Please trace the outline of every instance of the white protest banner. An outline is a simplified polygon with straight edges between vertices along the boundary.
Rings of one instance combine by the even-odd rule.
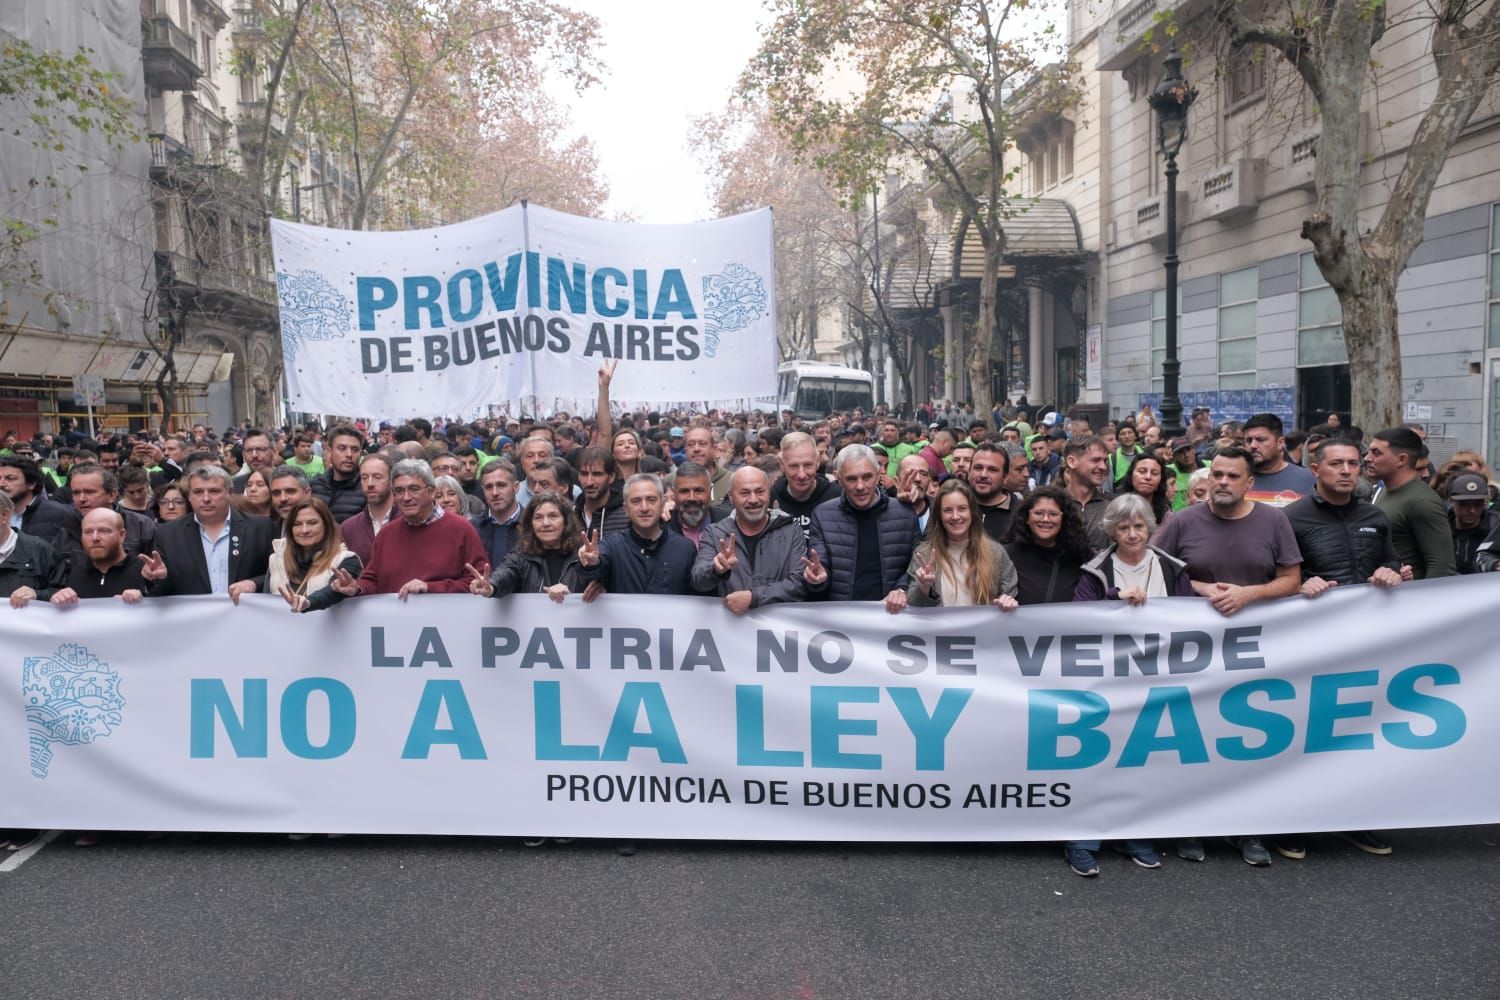
[[[288,395],[293,409],[344,414],[430,415],[537,397],[595,399],[598,369],[608,358],[621,360],[610,392],[615,399],[643,402],[685,398],[729,398],[775,393],[776,348],[771,214],[768,209],[708,222],[677,225],[626,224],[582,218],[522,203],[493,214],[436,229],[393,232],[346,231],[273,220],[271,224]]]
[[[1489,823],[1500,820],[1493,770],[1500,753],[1500,672],[1493,663],[1500,576],[1405,585],[1394,594],[1363,586],[1253,607],[1227,620],[1198,599],[1031,607],[1006,615],[991,607],[886,613],[879,605],[811,604],[766,607],[736,619],[711,599],[606,596],[591,605],[531,595],[496,601],[462,595],[355,598],[327,613],[293,616],[273,597],[164,599],[132,607],[101,600],[67,612],[41,606],[9,611],[0,645],[0,827],[823,840],[1012,840],[1271,833]]]

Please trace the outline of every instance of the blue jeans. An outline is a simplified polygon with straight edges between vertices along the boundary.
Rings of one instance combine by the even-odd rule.
[[[1122,844],[1123,853],[1129,856],[1137,856],[1154,850],[1153,842],[1144,840],[1124,840]],[[1090,841],[1070,841],[1065,845],[1070,849],[1080,849],[1098,853],[1101,847],[1101,841],[1097,840]]]

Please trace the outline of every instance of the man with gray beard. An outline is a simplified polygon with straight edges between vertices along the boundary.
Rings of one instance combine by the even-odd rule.
[[[672,486],[676,505],[668,522],[669,529],[684,536],[697,547],[710,524],[729,517],[729,511],[725,507],[711,506],[712,479],[709,470],[696,462],[687,461],[677,467]]]

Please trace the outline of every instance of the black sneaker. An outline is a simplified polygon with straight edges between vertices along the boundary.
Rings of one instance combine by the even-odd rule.
[[[1177,840],[1176,851],[1178,857],[1183,860],[1197,862],[1205,861],[1205,852],[1201,840],[1197,838],[1185,838]]]
[[[1392,846],[1374,833],[1369,831],[1338,832],[1339,837],[1352,844],[1364,852],[1375,855],[1390,855],[1393,851]]]
[[[1092,877],[1098,875],[1099,869],[1093,853],[1083,848],[1067,847],[1064,852],[1066,861],[1073,872],[1082,877]]]
[[[1271,856],[1259,838],[1246,836],[1248,837],[1231,838],[1231,842],[1237,846],[1245,863],[1257,867],[1263,867],[1270,866],[1272,862]]]
[[[1307,853],[1305,842],[1299,837],[1291,837],[1281,836],[1272,841],[1272,845],[1275,851],[1284,858],[1295,860],[1304,860]]]

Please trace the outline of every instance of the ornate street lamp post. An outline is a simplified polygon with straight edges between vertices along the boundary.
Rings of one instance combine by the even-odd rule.
[[[1198,94],[1182,76],[1182,57],[1174,45],[1164,60],[1164,77],[1148,99],[1157,116],[1158,145],[1165,162],[1166,190],[1165,220],[1167,244],[1165,260],[1165,353],[1163,363],[1163,392],[1161,404],[1163,438],[1170,439],[1184,433],[1179,385],[1180,366],[1177,336],[1178,309],[1177,305],[1178,275],[1176,201],[1177,156],[1186,140],[1188,110]]]

